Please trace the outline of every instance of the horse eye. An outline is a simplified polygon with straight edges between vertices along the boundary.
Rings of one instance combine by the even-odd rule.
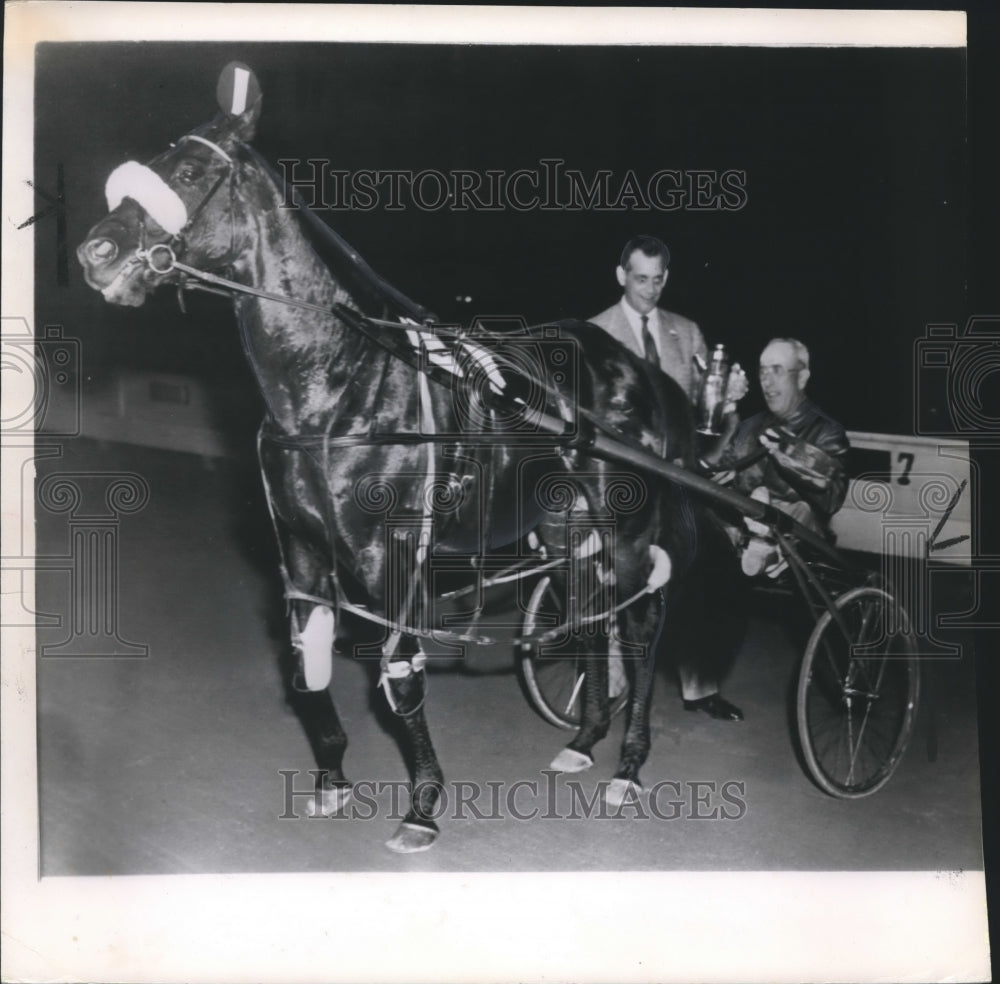
[[[184,184],[189,185],[196,181],[200,175],[199,169],[192,165],[187,164],[180,167],[176,175],[177,180]]]

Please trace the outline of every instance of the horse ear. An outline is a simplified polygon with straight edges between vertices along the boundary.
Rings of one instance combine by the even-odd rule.
[[[260,85],[253,71],[242,62],[235,61],[226,65],[220,74],[216,92],[217,102],[226,118],[231,136],[236,139],[248,141],[254,136],[260,112],[262,97]]]

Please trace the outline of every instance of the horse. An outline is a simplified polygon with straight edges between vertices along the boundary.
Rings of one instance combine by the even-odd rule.
[[[378,277],[337,235],[332,259],[322,258],[314,227],[325,224],[301,205],[290,207],[281,181],[251,145],[263,105],[258,79],[245,64],[231,63],[219,78],[219,112],[145,165],[130,160],[114,170],[106,184],[109,213],[94,225],[76,251],[86,282],[112,304],[140,307],[154,289],[198,283],[231,296],[243,350],[266,409],[258,440],[258,457],[279,547],[302,716],[319,766],[310,812],[329,816],[345,811],[353,790],[343,768],[347,740],[331,692],[332,654],[347,611],[382,626],[379,684],[398,721],[411,781],[408,811],[387,846],[404,854],[429,848],[440,832],[434,817],[444,778],[430,735],[425,707],[427,630],[417,603],[434,560],[468,553],[470,521],[487,532],[485,549],[525,541],[571,560],[568,592],[585,608],[587,590],[632,601],[615,617],[577,619],[573,643],[586,657],[580,728],[551,764],[559,771],[578,771],[593,765],[592,748],[608,732],[608,631],[644,655],[624,661],[631,678],[627,725],[607,799],[619,804],[642,788],[639,773],[650,749],[649,709],[654,657],[669,582],[691,564],[697,537],[688,495],[666,483],[648,485],[633,475],[629,504],[621,508],[621,471],[587,451],[595,427],[673,463],[692,461],[694,432],[688,400],[674,382],[587,322],[565,321],[503,337],[454,334]],[[579,361],[575,375],[516,369],[558,343]],[[566,440],[531,441],[532,413],[583,421]],[[440,369],[449,360],[450,378],[422,373],[420,358]],[[409,516],[401,531],[391,518]],[[464,357],[470,372],[455,371]]]

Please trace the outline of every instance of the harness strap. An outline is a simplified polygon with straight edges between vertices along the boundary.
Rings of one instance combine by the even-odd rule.
[[[178,236],[183,239],[184,234],[195,222],[210,202],[226,180],[231,176],[231,171],[223,171],[215,181],[207,194],[202,198],[188,218],[188,219]]]
[[[284,593],[284,597],[289,601],[297,600],[309,602],[331,608],[335,606],[332,600],[300,591],[296,588],[288,580]]]
[[[337,605],[338,609],[349,612],[381,626],[396,630],[403,634],[415,637],[448,642],[465,642],[483,645],[497,645],[500,640],[487,636],[468,633],[461,634],[448,630],[430,630],[402,624],[380,616],[363,606],[354,604],[338,597]]]
[[[594,615],[584,616],[579,619],[579,625],[589,625],[616,615],[646,595],[659,589],[646,585],[629,598],[606,611]],[[568,620],[538,635],[517,637],[514,641],[515,645],[523,645],[534,642],[544,642],[571,628],[572,623]]]
[[[180,138],[179,142],[181,143],[192,140],[198,142],[209,148],[231,166],[233,165],[233,158],[217,144],[206,138],[193,133],[190,133]]]
[[[423,682],[424,691],[421,700],[412,710],[404,712],[400,711],[392,691],[391,681],[395,679],[403,679],[413,673],[424,671],[427,657],[423,652],[417,652],[409,661],[383,662],[378,685],[383,689],[386,700],[392,712],[398,716],[407,717],[417,713],[425,704],[428,690],[428,680],[425,674]]]
[[[483,578],[480,587],[484,589],[523,579],[548,570],[567,565],[567,558],[563,557],[524,569],[513,571],[509,568],[501,574],[490,578]],[[441,595],[442,600],[450,600],[470,594],[479,590],[477,586],[471,585],[447,592]],[[529,561],[525,560],[520,566],[524,566]]]
[[[401,607],[398,623],[402,624],[410,615],[417,593],[424,590],[423,573],[433,529],[433,518],[429,492],[433,485],[436,473],[435,444],[427,443],[427,468],[424,494],[422,498],[422,509],[421,524],[413,574],[409,581],[406,599]],[[432,402],[427,378],[424,374],[418,374],[418,391],[421,415],[426,429],[432,440],[435,433]],[[402,632],[397,628],[389,637],[382,656],[383,675],[391,659],[397,652]]]
[[[284,596],[288,601],[299,600],[329,607],[335,604],[337,611],[345,611],[393,631],[397,636],[408,635],[419,638],[458,643],[471,643],[485,646],[498,644],[498,639],[476,633],[459,633],[449,630],[430,630],[403,623],[401,619],[391,620],[376,614],[364,606],[351,603],[339,593],[335,602],[300,590],[294,585],[289,575],[280,539],[270,486],[261,464],[261,476],[268,508],[279,549],[279,568],[284,586]],[[627,600],[615,606],[612,610],[583,618],[581,624],[590,624],[618,613],[653,589],[648,585]],[[545,632],[542,636],[519,637],[513,641],[517,645],[550,637],[569,628],[569,621]],[[565,558],[560,558],[536,568],[531,572],[519,572],[515,577],[565,564]],[[267,438],[263,423],[258,433],[258,458],[260,458],[260,443]],[[383,671],[392,663],[383,655],[382,664]]]
[[[312,602],[330,607],[333,603],[328,599],[324,599],[301,591],[295,586],[290,577],[279,532],[273,501],[273,497],[261,457],[261,443],[265,439],[263,422],[258,431],[257,441],[258,461],[265,497],[279,555],[279,569],[284,587],[284,596],[288,601],[299,600]]]
[[[247,285],[201,270],[179,261],[170,246],[164,243],[155,245],[148,250],[137,254],[140,258],[148,261],[154,271],[158,274],[164,275],[176,270],[231,291],[238,292],[285,304],[290,306],[323,314],[329,317],[335,317],[334,313],[330,308],[314,304]],[[168,254],[167,266],[158,266],[153,260],[153,255],[162,250]]]

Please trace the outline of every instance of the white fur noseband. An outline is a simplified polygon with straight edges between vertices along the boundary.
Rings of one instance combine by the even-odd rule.
[[[168,234],[176,235],[184,228],[188,218],[187,209],[180,197],[151,169],[135,161],[127,161],[112,172],[107,181],[105,190],[109,211],[114,211],[126,196],[136,201]]]

